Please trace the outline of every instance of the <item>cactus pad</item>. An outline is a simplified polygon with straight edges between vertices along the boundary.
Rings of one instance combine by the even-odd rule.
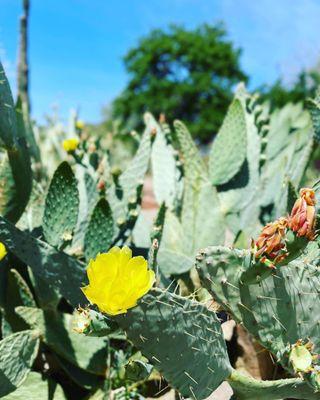
[[[210,311],[202,304],[178,296],[172,295],[167,292],[153,291],[142,299],[139,305],[123,316],[119,316],[115,319],[134,343],[164,376],[168,382],[184,396],[199,400],[207,398],[230,374],[231,370],[219,321],[214,313]]]
[[[209,169],[210,179],[213,185],[219,185],[224,184],[227,182],[237,174],[246,158],[247,150],[247,138],[245,112],[239,99],[235,99],[231,104],[221,127],[213,143],[211,150],[209,164]]]
[[[27,331],[22,331],[11,335],[0,341],[0,397],[5,396],[16,389],[25,379],[31,368],[38,351],[39,341],[37,333],[28,329]]]
[[[99,252],[107,252],[109,249],[113,239],[114,235],[114,223],[111,209],[107,201],[103,198],[99,200],[99,201],[93,211],[85,236],[84,244],[85,248],[85,255],[87,262],[91,259],[96,257]]]
[[[60,247],[65,241],[71,241],[74,228],[77,222],[79,203],[79,196],[76,179],[71,168],[67,162],[62,162],[55,172],[51,181],[46,199],[43,220],[43,233],[48,243],[55,247]]]

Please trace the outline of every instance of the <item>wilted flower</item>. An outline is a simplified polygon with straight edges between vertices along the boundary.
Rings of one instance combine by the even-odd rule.
[[[0,243],[0,261],[6,256],[7,252],[5,245],[1,242]]]
[[[67,139],[63,141],[63,147],[65,151],[69,153],[75,151],[77,148],[79,144],[79,140],[76,138],[70,138],[72,139]]]
[[[300,190],[300,197],[296,201],[292,209],[291,214],[289,220],[289,228],[299,236],[299,237],[304,236],[310,240],[314,240],[315,234],[316,213],[315,204],[316,204],[315,193],[312,189],[304,188]]]
[[[89,285],[81,289],[85,295],[92,304],[96,304],[101,311],[110,315],[115,315],[125,313],[129,309],[135,306],[138,300],[148,292],[154,283],[155,277],[154,272],[148,268],[147,262],[142,256],[132,257],[132,251],[126,246],[121,249],[118,247],[114,247],[106,253],[98,254],[95,260],[90,260],[87,270]]]
[[[276,263],[282,260],[286,257],[287,253],[286,251],[285,236],[288,224],[287,219],[282,217],[275,221],[267,224],[262,230],[260,235],[255,243],[256,250],[255,254],[256,258],[263,257],[267,259],[271,260]]]

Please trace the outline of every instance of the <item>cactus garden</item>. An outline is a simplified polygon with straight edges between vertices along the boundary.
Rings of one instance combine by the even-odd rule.
[[[0,62],[0,398],[11,400],[68,400],[219,399],[217,389],[227,386],[232,400],[320,399],[320,182],[319,178],[320,110],[320,92],[297,103],[274,108],[256,91],[249,90],[243,82],[238,83],[219,128],[206,150],[193,138],[192,124],[147,111],[140,115],[141,131],[129,134],[128,145],[119,136],[94,131],[81,120],[77,112],[70,113],[68,126],[62,124],[57,116],[51,118],[45,128],[32,119],[28,84],[27,29],[29,2],[23,1],[24,13],[21,19],[17,97],[13,95],[5,69]],[[155,203],[152,214],[145,212],[148,183]]]

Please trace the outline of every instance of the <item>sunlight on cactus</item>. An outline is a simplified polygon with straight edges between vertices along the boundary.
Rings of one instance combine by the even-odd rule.
[[[148,269],[148,265],[146,260],[142,256],[132,257],[132,251],[126,246],[121,249],[118,247],[114,247],[107,253],[98,254],[95,260],[90,260],[87,270],[89,285],[81,289],[90,302],[97,305],[101,312],[111,315],[126,313],[128,309],[136,306],[138,300],[150,290],[155,280],[155,275],[153,271]]]
[[[200,146],[193,139],[194,125],[172,120],[170,112],[158,119],[148,112],[141,116],[141,127],[130,134],[120,130],[121,120],[99,126],[81,121],[77,111],[71,112],[67,123],[55,110],[41,126],[30,116],[26,47],[26,37],[21,37],[19,98],[15,102],[3,67],[0,63],[0,261],[0,369],[0,396],[9,400],[26,399],[133,400],[153,399],[163,395],[196,400],[215,398],[219,385],[226,384],[236,400],[320,399],[320,240],[318,234],[320,183],[319,179],[320,95],[309,103],[310,113],[301,102],[274,109],[256,93],[249,93],[242,82],[237,87],[220,129],[213,134],[212,143]],[[21,33],[25,36],[29,2],[25,1]],[[202,112],[214,112],[213,103],[207,111],[201,102]],[[145,110],[153,107],[143,104]]]

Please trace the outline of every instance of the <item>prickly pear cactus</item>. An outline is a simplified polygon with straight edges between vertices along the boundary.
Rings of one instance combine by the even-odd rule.
[[[156,367],[173,387],[177,388],[183,396],[197,398],[205,398],[216,389],[225,378],[229,376],[231,370],[219,321],[215,315],[200,304],[178,296],[172,295],[166,292],[155,292],[146,295],[138,306],[123,316],[119,316],[116,320],[135,344]]]
[[[77,186],[77,182],[73,172],[70,166],[67,162],[63,162],[57,169],[51,181],[46,199],[42,226],[45,238],[48,243],[55,247],[59,247],[68,241],[71,241],[74,229],[77,222],[79,203],[79,196]]]

